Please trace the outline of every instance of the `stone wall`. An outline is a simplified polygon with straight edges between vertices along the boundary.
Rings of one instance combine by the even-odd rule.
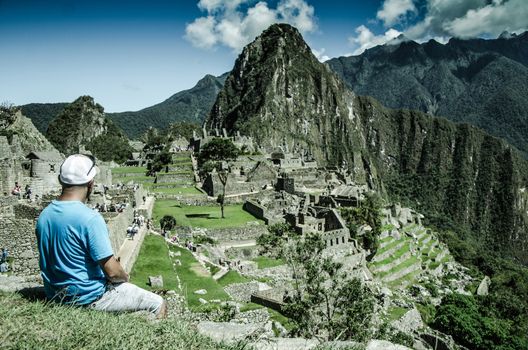
[[[0,201],[0,249],[4,248],[8,249],[12,262],[10,268],[14,275],[23,276],[29,276],[36,275],[40,273],[38,262],[39,257],[35,232],[35,227],[36,221],[43,207],[28,204],[17,201],[10,197],[2,197]],[[110,239],[114,253],[117,254],[126,237],[126,230],[132,221],[134,209],[132,206],[128,206],[122,213],[105,213]],[[142,202],[141,196],[145,193],[140,189],[130,194],[136,199],[138,204]],[[148,216],[151,209],[144,209],[143,215]],[[43,202],[44,206],[49,203]]]
[[[177,227],[176,232],[180,237],[180,239],[191,239],[195,236],[206,236],[212,238],[218,242],[228,242],[255,239],[264,233],[267,233],[267,226],[260,224],[262,225],[247,225],[242,227],[218,229],[202,229],[204,228],[192,229],[189,227]]]
[[[31,276],[39,274],[37,239],[36,240],[35,229],[36,216],[40,212],[38,208],[21,205],[16,205],[2,208],[2,216],[0,220],[0,248],[6,248],[9,252],[11,259],[10,268],[13,274],[21,276]]]
[[[251,302],[251,295],[259,291],[259,282],[255,281],[246,283],[237,283],[228,285],[224,289],[229,296],[234,300],[238,302]]]
[[[110,240],[114,254],[117,254],[119,251],[121,246],[126,238],[126,231],[128,227],[132,223],[134,210],[133,206],[128,206],[123,212],[111,218],[105,215],[105,219],[108,228]]]
[[[270,308],[279,312],[281,312],[285,304],[283,303],[282,299],[286,290],[278,288],[274,288],[269,290],[259,291],[251,295],[251,302]]]

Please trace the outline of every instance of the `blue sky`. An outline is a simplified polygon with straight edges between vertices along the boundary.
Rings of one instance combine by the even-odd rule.
[[[528,2],[524,0],[464,0],[461,5],[459,0],[366,0],[362,1],[278,0],[261,1],[245,0],[154,0],[148,1],[130,0],[108,1],[62,0],[47,1],[25,0],[0,0],[0,102],[7,101],[16,104],[35,102],[69,102],[84,94],[92,95],[109,112],[141,109],[162,101],[177,92],[191,87],[206,74],[219,75],[231,69],[240,50],[266,27],[273,22],[288,22],[298,27],[311,47],[321,60],[342,55],[358,54],[367,48],[383,43],[402,33],[419,42],[431,38],[444,42],[452,36],[469,37],[494,37],[504,30],[519,32],[528,29]]]

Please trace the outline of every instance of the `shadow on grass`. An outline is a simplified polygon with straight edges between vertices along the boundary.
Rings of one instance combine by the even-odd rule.
[[[30,287],[24,288],[18,291],[17,290],[17,294],[21,295],[23,298],[29,301],[46,301],[48,300],[46,296],[45,291],[43,286],[38,286],[40,287]]]

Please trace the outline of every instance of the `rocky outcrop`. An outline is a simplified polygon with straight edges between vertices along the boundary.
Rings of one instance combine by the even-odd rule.
[[[10,108],[1,107],[0,110],[0,135],[6,136],[11,146],[11,153],[14,153],[14,158],[24,157],[31,152],[36,151],[56,151],[55,147],[38,131],[29,118],[25,117],[19,109],[14,107]],[[1,155],[8,157],[5,153]]]
[[[78,152],[81,145],[85,145],[89,142],[97,137],[106,133],[108,129],[108,123],[104,115],[104,110],[102,106],[95,103],[92,97],[88,96],[81,96],[71,104],[65,107],[63,111],[54,119],[50,123],[47,130],[47,137],[60,151],[66,154],[70,154]]]

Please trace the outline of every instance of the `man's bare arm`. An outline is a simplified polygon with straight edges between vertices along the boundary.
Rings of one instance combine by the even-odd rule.
[[[99,263],[103,270],[109,282],[114,283],[120,283],[129,281],[129,276],[124,270],[118,261],[113,257],[115,256],[110,256],[110,257],[100,260]]]

